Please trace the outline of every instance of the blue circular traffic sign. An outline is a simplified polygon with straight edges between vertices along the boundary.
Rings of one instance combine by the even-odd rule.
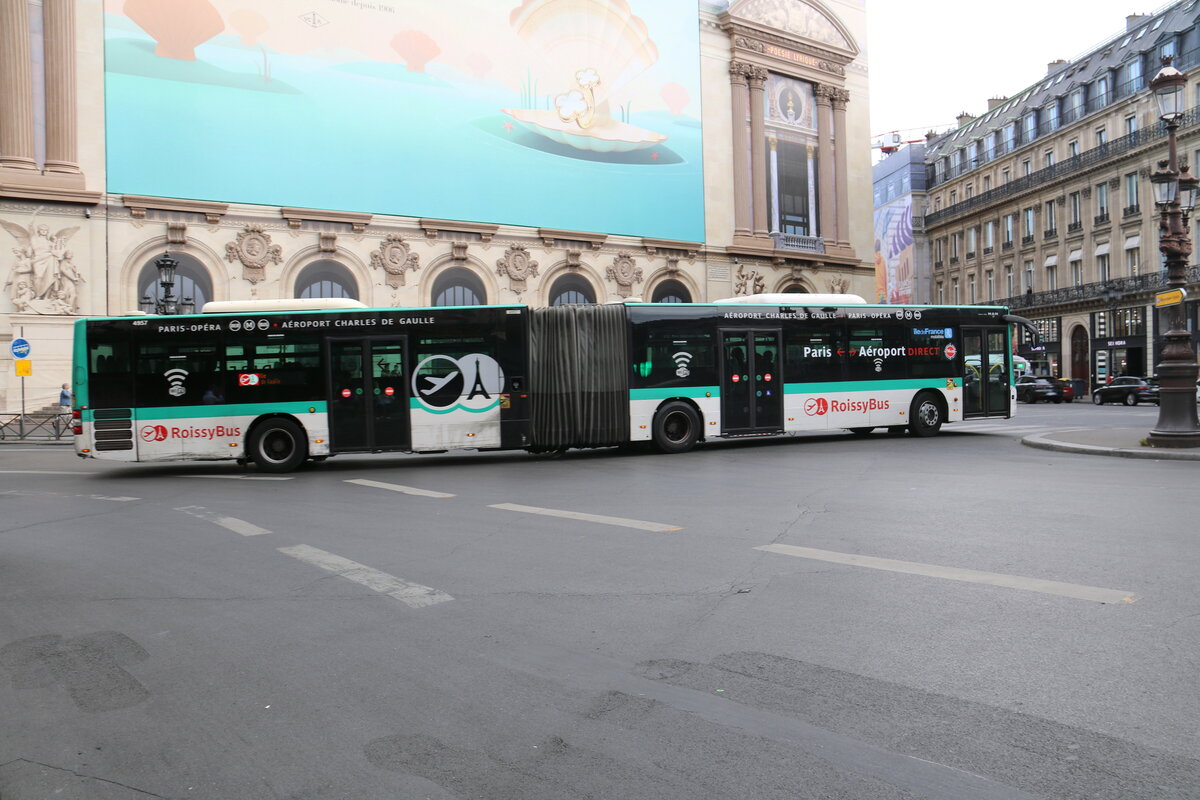
[[[29,341],[23,338],[17,338],[12,340],[11,345],[11,351],[14,358],[21,359],[27,359],[31,351],[31,346]]]

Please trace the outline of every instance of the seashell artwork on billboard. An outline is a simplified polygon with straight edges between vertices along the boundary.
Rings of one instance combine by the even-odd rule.
[[[625,0],[524,0],[509,16],[510,25],[532,51],[531,68],[538,82],[552,90],[555,109],[501,109],[527,129],[558,143],[579,149],[600,152],[624,152],[649,147],[664,141],[669,137],[613,118],[612,107],[623,99],[622,90],[658,60],[659,52],[644,21],[633,13]]]

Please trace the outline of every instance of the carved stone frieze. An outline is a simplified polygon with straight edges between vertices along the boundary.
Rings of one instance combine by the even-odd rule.
[[[497,273],[502,276],[508,275],[511,290],[515,292],[524,292],[526,288],[526,282],[529,277],[538,277],[538,262],[531,259],[525,246],[517,244],[512,244],[507,249],[504,256],[496,261]]]
[[[763,25],[767,28],[782,31],[805,40],[854,52],[857,48],[831,19],[814,6],[781,0],[750,0],[737,6],[735,12],[738,18]]]
[[[243,266],[243,278],[254,284],[264,280],[266,276],[266,268],[268,264],[279,264],[282,260],[282,249],[280,245],[272,244],[270,235],[265,233],[262,225],[247,224],[242,232],[237,234],[236,242],[226,243],[226,260],[230,262],[240,261]]]
[[[320,252],[330,254],[336,253],[337,247],[337,233],[323,231],[319,233],[319,241],[318,248]]]
[[[395,289],[406,285],[406,271],[416,272],[420,269],[419,256],[411,251],[410,247],[399,233],[389,233],[376,251],[370,254],[371,267],[385,271],[385,284]]]
[[[64,228],[52,234],[48,225],[36,222],[36,211],[28,227],[0,220],[0,226],[15,238],[18,246],[10,249],[15,257],[5,287],[17,312],[49,315],[78,314],[78,284],[85,282],[73,259],[73,252],[67,249],[68,240],[79,230],[78,226]]]
[[[612,264],[606,269],[606,277],[617,283],[619,296],[628,297],[632,295],[632,288],[634,284],[643,281],[643,272],[636,264],[635,258],[627,254],[619,254],[614,259]]]
[[[742,295],[759,294],[765,291],[765,282],[763,276],[756,270],[752,269],[747,271],[744,266],[739,264],[734,276],[734,295]]]
[[[167,222],[167,240],[168,244],[177,244],[181,245],[186,243],[186,238],[187,224],[184,222]]]
[[[838,294],[843,294],[847,292],[850,285],[849,281],[845,276],[839,275],[835,275],[829,280],[827,284],[831,293]]]

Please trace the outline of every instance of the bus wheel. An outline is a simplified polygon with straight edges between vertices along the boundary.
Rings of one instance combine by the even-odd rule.
[[[919,437],[931,437],[938,433],[943,422],[943,413],[942,408],[935,396],[929,393],[922,393],[915,398],[910,407],[910,419],[909,428],[912,434]]]
[[[304,433],[296,423],[284,418],[273,418],[264,421],[254,428],[248,443],[249,455],[261,471],[268,472],[287,472],[295,470],[307,457],[307,443]]]
[[[692,449],[698,440],[700,431],[700,421],[694,409],[686,403],[676,401],[663,406],[656,414],[653,425],[653,442],[659,451],[670,454],[686,452]]]

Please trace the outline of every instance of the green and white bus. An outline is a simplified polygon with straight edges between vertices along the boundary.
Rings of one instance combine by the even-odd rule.
[[[515,449],[544,451],[650,442],[663,452],[685,452],[702,441],[840,429],[861,433],[880,427],[931,437],[945,424],[978,417],[1011,417],[1014,411],[1010,326],[1016,320],[1003,307],[871,306],[855,296],[790,294],[747,297],[705,304],[625,304],[531,308],[521,305],[418,308],[344,307],[353,301],[282,301],[209,303],[202,314],[84,319],[76,323],[74,348],[75,442],[79,456],[128,462],[233,459],[279,473],[339,453]]]

